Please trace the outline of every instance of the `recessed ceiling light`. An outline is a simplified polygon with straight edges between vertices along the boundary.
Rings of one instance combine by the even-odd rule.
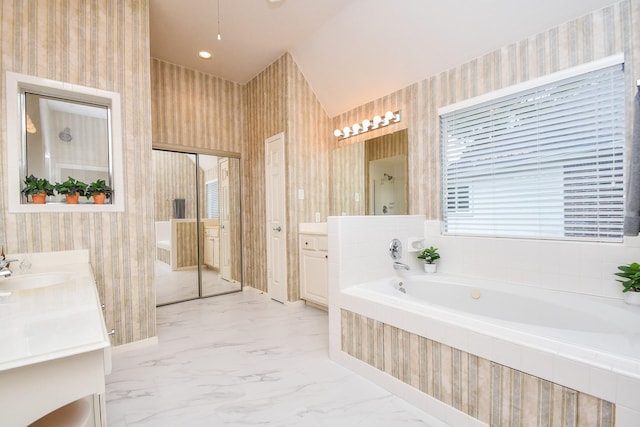
[[[201,59],[208,60],[212,58],[212,54],[210,52],[203,50],[202,50],[198,52],[198,57]]]
[[[284,2],[284,0],[267,0],[268,5],[271,7],[277,7],[281,6]]]

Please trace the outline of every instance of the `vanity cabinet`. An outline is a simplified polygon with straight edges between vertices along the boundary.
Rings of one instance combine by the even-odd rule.
[[[219,270],[220,266],[220,248],[219,227],[205,227],[204,238],[204,264],[212,269]]]
[[[22,259],[28,257],[33,264],[33,271],[28,274],[13,276],[0,281],[0,318],[2,325],[0,329],[0,425],[22,427],[40,420],[36,425],[74,425],[69,421],[71,414],[63,412],[63,407],[71,402],[75,409],[73,419],[81,418],[83,427],[106,427],[105,391],[105,376],[111,372],[110,340],[105,323],[98,293],[86,250],[17,255],[11,258]],[[67,420],[62,424],[54,424],[49,422],[61,418]]]
[[[300,286],[301,298],[312,303],[325,307],[328,305],[328,250],[327,235],[323,234],[299,233],[300,259]]]

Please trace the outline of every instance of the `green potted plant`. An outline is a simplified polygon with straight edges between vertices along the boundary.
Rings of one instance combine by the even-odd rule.
[[[87,187],[86,183],[79,181],[69,176],[65,182],[55,184],[55,190],[60,194],[66,195],[67,204],[78,204],[78,200],[79,196],[84,196]]]
[[[616,280],[621,283],[623,287],[624,299],[627,304],[640,305],[640,263],[634,262],[632,263],[616,267],[621,271],[614,274],[622,279]]]
[[[111,187],[106,184],[105,180],[99,179],[89,184],[85,191],[85,194],[87,198],[93,197],[94,201],[94,204],[104,204],[105,198],[111,198],[113,191]]]
[[[26,196],[32,195],[31,196],[34,204],[44,204],[46,201],[46,197],[54,194],[54,185],[49,182],[46,178],[37,178],[32,174],[24,178],[26,179],[24,181],[25,187],[20,191]]]
[[[438,252],[438,248],[431,246],[424,249],[418,254],[417,258],[425,261],[424,268],[425,272],[430,273],[435,273],[437,267],[435,263],[436,260],[440,259],[440,256]]]

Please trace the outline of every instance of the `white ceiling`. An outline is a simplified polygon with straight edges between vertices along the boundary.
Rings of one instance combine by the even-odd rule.
[[[494,50],[595,10],[614,3],[619,0],[306,0],[286,0],[278,7],[270,6],[268,0],[219,0],[221,41],[216,40],[218,25],[217,0],[150,0],[151,56],[243,84],[249,81],[285,52],[290,52],[330,117],[334,116]],[[197,52],[202,49],[210,50],[213,54],[213,60],[204,61],[197,58]]]

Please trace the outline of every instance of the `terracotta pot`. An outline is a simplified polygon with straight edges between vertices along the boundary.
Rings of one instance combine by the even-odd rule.
[[[32,200],[34,204],[45,204],[46,202],[46,197],[47,197],[46,193],[41,193],[39,194],[32,194]]]
[[[106,197],[104,193],[100,193],[96,194],[93,194],[94,205],[95,204],[104,204],[105,200]]]
[[[78,204],[79,197],[79,193],[77,193],[74,195],[67,194],[66,197],[67,204]]]

